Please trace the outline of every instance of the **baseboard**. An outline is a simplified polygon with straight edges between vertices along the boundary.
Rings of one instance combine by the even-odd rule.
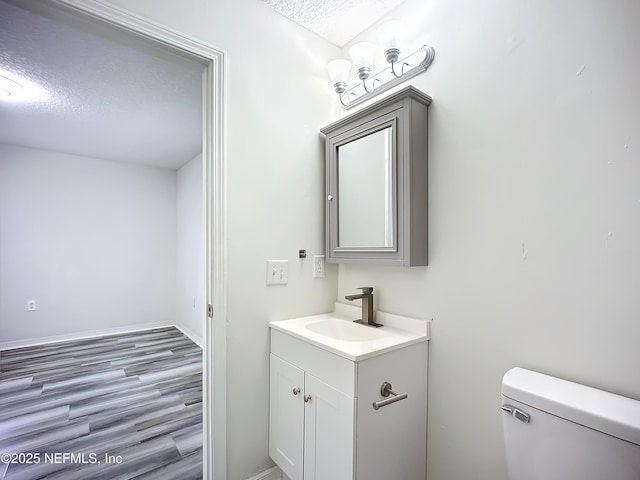
[[[246,480],[283,480],[282,472],[279,467],[275,466],[252,477]]]
[[[203,344],[203,339],[199,336],[195,334],[192,330],[187,327],[180,325],[173,325],[179,330],[186,336],[195,343],[201,348],[204,349]]]
[[[124,327],[118,327],[106,329],[93,330],[68,334],[21,340],[17,341],[0,343],[0,351],[59,342],[109,335],[114,335],[146,330],[157,328],[174,327],[181,329],[172,324],[164,323],[153,323]]]

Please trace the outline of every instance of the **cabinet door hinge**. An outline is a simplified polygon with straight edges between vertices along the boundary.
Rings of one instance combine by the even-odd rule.
[[[212,304],[207,304],[207,314],[209,318],[213,318],[213,308]]]

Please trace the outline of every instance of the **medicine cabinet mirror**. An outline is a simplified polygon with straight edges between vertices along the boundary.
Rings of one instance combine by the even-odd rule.
[[[408,87],[374,104],[321,129],[326,141],[326,258],[329,263],[354,263],[414,266],[427,264],[427,113],[431,98],[413,87]]]

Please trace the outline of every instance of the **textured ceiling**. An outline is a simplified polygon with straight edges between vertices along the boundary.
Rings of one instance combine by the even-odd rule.
[[[23,102],[0,101],[0,142],[112,160],[149,164],[169,168],[177,168],[201,152],[202,141],[201,84],[204,65],[161,49],[149,42],[87,19],[59,15],[54,19],[45,13],[27,10],[15,3],[0,2],[0,74],[16,80],[27,89],[31,84],[36,89],[34,99]]]
[[[314,32],[337,46],[341,47],[405,0],[261,0],[266,4],[284,16],[298,24]]]
[[[0,0],[0,74],[20,82],[31,94],[31,100],[23,102],[0,100],[0,142],[91,157],[177,168],[201,152],[201,86],[203,65],[163,49],[147,41],[92,20],[62,13],[35,0]],[[339,46],[343,45],[403,0],[261,0],[278,12]]]

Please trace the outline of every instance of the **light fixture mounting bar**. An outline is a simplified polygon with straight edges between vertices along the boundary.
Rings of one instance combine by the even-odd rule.
[[[399,59],[393,64],[380,71],[370,75],[368,79],[348,87],[340,96],[341,103],[345,109],[349,109],[427,70],[433,61],[435,56],[435,50],[430,46],[424,45],[421,48],[405,57]]]

